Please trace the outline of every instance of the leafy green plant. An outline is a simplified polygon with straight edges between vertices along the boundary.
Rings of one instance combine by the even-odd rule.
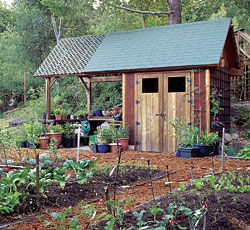
[[[65,168],[56,168],[54,171],[54,181],[58,183],[59,183],[61,188],[64,189],[66,182],[70,177],[72,175],[68,174],[70,175],[66,175],[66,173],[67,169]]]
[[[249,140],[250,138],[250,129],[245,129],[242,134],[242,136],[245,140]]]
[[[66,122],[64,126],[64,137],[67,138],[73,138],[75,135],[75,131],[74,133],[75,128],[71,123],[67,122]]]
[[[48,127],[48,132],[50,133],[54,132],[52,133],[56,133],[63,132],[64,131],[61,125],[53,125]]]
[[[220,122],[218,116],[220,111],[224,110],[224,109],[220,107],[220,102],[219,97],[223,96],[222,95],[218,89],[213,89],[210,96],[211,110],[210,110],[212,114],[212,118],[211,127],[213,130],[216,126],[218,127],[223,124],[222,123],[221,120]]]
[[[93,175],[94,170],[93,170],[98,160],[97,158],[95,161],[86,160],[82,160],[78,162],[74,162],[73,160],[68,160],[63,164],[63,168],[64,167],[68,169],[74,170],[74,171],[76,175],[77,182],[80,184],[86,183],[88,178]]]
[[[129,128],[127,124],[121,123],[121,124],[118,130],[118,138],[129,138]]]
[[[116,219],[119,223],[121,225],[123,224],[124,212],[127,206],[132,200],[134,198],[129,198],[125,201],[125,199],[123,198],[118,201],[110,200],[106,201],[105,203],[112,206],[115,213],[117,213],[116,217],[115,217]],[[124,202],[126,203],[123,205],[122,205]]]
[[[134,211],[132,212],[134,216],[135,216],[137,220],[137,224],[139,228],[143,227],[146,223],[147,225],[147,222],[143,221],[144,212],[145,213],[147,212],[145,210],[141,210],[140,213],[136,211]]]
[[[57,140],[55,138],[51,138],[50,143],[50,145],[48,145],[48,149],[50,158],[55,158],[53,159],[57,158]]]
[[[249,144],[247,145],[241,149],[239,153],[238,152],[238,156],[243,158],[250,159],[250,145]]]
[[[6,214],[10,213],[14,211],[15,206],[19,204],[19,198],[21,194],[20,192],[8,193],[7,194],[5,193],[0,189],[0,213],[2,214]]]
[[[243,107],[239,107],[238,114],[235,118],[235,121],[236,125],[243,126],[247,126],[249,125],[250,117],[250,109]]]

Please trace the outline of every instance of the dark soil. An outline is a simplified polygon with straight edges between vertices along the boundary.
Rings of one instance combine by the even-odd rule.
[[[194,190],[195,186],[188,185],[185,191],[176,191],[162,196],[155,201],[150,201],[140,206],[135,210],[139,213],[144,209],[146,212],[143,217],[143,221],[148,223],[144,225],[149,227],[144,229],[156,229],[155,220],[154,222],[153,216],[148,209],[153,207],[158,203],[158,207],[162,209],[167,213],[169,213],[167,209],[171,203],[175,202],[176,206],[182,206],[187,207],[193,210],[199,209],[205,205],[206,205],[208,210],[207,215],[207,230],[217,230],[224,229],[228,230],[241,229],[247,229],[250,224],[250,193],[240,193],[242,192],[233,193],[226,190],[216,191],[212,189],[207,183],[201,190]],[[176,219],[180,218],[180,219],[167,224],[165,229],[179,229],[178,225],[190,230],[189,220],[185,214],[178,212]],[[123,225],[116,224],[113,229],[127,229],[133,226],[138,229],[137,221],[132,212],[127,212],[124,216],[124,220]],[[163,214],[160,211],[157,215],[157,220],[161,222]],[[197,229],[203,229],[203,217],[199,223]],[[245,180],[250,173],[241,173],[241,174]],[[106,224],[102,222],[100,229],[105,229]],[[238,183],[234,183],[235,186],[241,185]],[[172,228],[174,224],[175,228]]]
[[[109,177],[110,169],[106,169],[108,170],[96,171],[93,176],[94,177],[89,178],[88,182],[82,185],[78,184],[74,177],[68,182],[63,191],[58,184],[51,184],[45,188],[45,193],[41,195],[38,202],[35,193],[26,194],[25,200],[21,201],[19,205],[16,206],[15,210],[12,214],[4,215],[0,214],[0,224],[2,224],[13,220],[20,215],[46,211],[47,209],[54,208],[74,206],[78,205],[79,201],[86,200],[89,202],[99,200],[101,199],[105,192],[105,187],[110,186],[113,193],[115,177],[115,172]],[[116,186],[119,190],[119,186],[126,185],[133,183],[139,180],[141,181],[149,179],[149,170],[130,166],[122,166],[118,175]],[[158,170],[151,170],[151,171],[153,177],[162,175],[166,174],[166,172]]]

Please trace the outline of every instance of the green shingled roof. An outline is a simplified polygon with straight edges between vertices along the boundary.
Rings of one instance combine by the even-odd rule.
[[[91,72],[138,69],[161,67],[204,65],[218,64],[224,45],[231,20],[229,19],[218,19],[220,20],[198,22],[165,26],[134,30],[124,31],[106,34],[105,38],[83,71],[86,73]]]
[[[182,66],[203,66],[217,64],[219,63],[231,21],[229,18],[210,21],[206,21],[155,27],[110,33],[103,35],[90,36],[62,39],[60,44],[55,47],[36,72],[34,76],[70,75],[74,74],[85,73],[124,71],[139,69],[160,68]]]
[[[85,67],[96,50],[101,43],[105,36],[103,35],[98,35],[94,36],[88,36],[62,39],[60,43],[56,46],[44,61],[37,71],[35,72],[34,76],[38,76],[61,75],[68,75],[82,73]]]

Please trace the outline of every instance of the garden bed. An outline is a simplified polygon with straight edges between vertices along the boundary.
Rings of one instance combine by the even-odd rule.
[[[152,168],[166,172],[166,166],[168,165],[169,170],[177,172],[173,174],[170,174],[171,185],[171,189],[175,189],[179,186],[179,182],[190,183],[190,159],[184,159],[175,157],[173,154],[165,153],[144,153],[133,151],[128,151],[122,154],[122,162],[130,165],[134,165],[136,168],[143,167],[147,169],[147,160],[149,160]],[[12,226],[11,229],[55,229],[54,227],[46,226],[45,228],[44,221],[47,220],[51,221],[51,217],[40,215],[52,212],[58,212],[66,209],[62,207],[73,206],[79,202],[74,200],[77,193],[70,193],[70,185],[72,186],[73,182],[71,183],[65,187],[73,203],[67,203],[62,201],[62,204],[56,205],[54,201],[45,200],[42,202],[48,202],[50,206],[42,211],[36,205],[36,210],[29,209],[28,214],[19,215],[20,218],[26,218],[30,216],[39,216],[39,218],[31,219],[33,221],[20,223]],[[116,200],[132,197],[133,201],[128,205],[127,209],[132,209],[136,206],[143,204],[152,199],[152,191],[149,181],[146,183],[139,184],[139,186],[135,186],[124,188],[119,187],[116,196]],[[217,157],[212,158],[208,157],[203,158],[197,158],[193,159],[193,166],[194,178],[199,178],[213,172],[219,172],[221,165],[221,159]],[[112,166],[117,163],[117,155],[112,153],[104,154],[93,153],[89,151],[84,151],[80,150],[80,159],[85,159],[92,160],[98,157],[98,164],[104,165],[103,164]],[[80,191],[80,199],[90,203],[96,208],[98,216],[106,206],[105,199],[100,199],[100,196],[96,196],[93,192],[85,199],[84,191]],[[160,196],[169,192],[168,177],[164,177],[153,182],[154,193],[155,197]],[[250,161],[232,160],[225,159],[225,170],[231,170],[246,171],[246,167],[250,167]],[[59,149],[57,153],[63,157],[61,158],[75,158],[76,154],[76,151],[71,149]],[[75,206],[67,217],[67,227],[68,225],[68,220],[82,211],[79,207]],[[85,217],[80,217],[79,219],[81,226],[86,226],[89,222],[89,218]],[[13,153],[12,159],[18,161],[19,158],[17,153]],[[56,190],[57,196],[53,199],[58,199],[60,191]],[[21,153],[24,158],[26,151],[24,148]],[[148,181],[148,172],[146,169],[145,177]],[[59,186],[51,185],[55,190]],[[8,222],[7,216],[4,222]],[[113,194],[111,192],[111,199],[113,198]],[[103,194],[103,187],[100,189]],[[39,150],[40,153],[45,152]],[[89,184],[85,187],[90,187]],[[31,158],[32,156],[32,149],[31,151]],[[88,181],[92,184],[91,180]]]

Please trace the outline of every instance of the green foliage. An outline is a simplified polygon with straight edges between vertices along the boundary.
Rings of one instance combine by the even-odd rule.
[[[243,158],[250,159],[250,145],[246,145],[243,149],[242,148],[238,154],[238,156]]]
[[[239,107],[238,114],[235,118],[235,124],[237,125],[247,127],[245,126],[250,126],[250,109],[248,109],[244,107]]]
[[[57,133],[62,132],[64,131],[61,125],[53,125],[48,127],[48,132],[52,133],[51,132]]]
[[[67,138],[73,138],[75,135],[75,131],[74,133],[75,128],[74,127],[71,123],[67,122],[66,122],[64,126],[64,137]]]
[[[119,128],[118,131],[118,138],[129,138],[129,129],[127,124],[121,123]]]
[[[250,129],[245,129],[242,134],[242,136],[245,140],[249,140],[250,138]],[[250,122],[249,121],[249,123],[250,123]]]

